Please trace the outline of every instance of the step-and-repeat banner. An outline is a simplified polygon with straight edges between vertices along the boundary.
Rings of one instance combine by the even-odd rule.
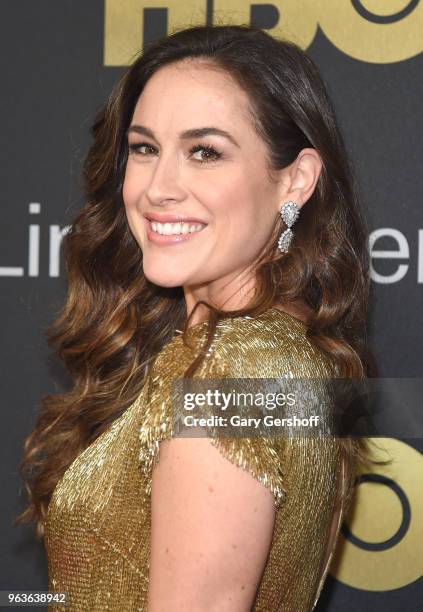
[[[372,257],[372,290],[370,340],[384,378],[421,378],[423,355],[423,164],[423,0],[257,0],[252,3],[240,0],[4,0],[0,5],[1,85],[0,109],[2,162],[0,166],[1,190],[0,268],[2,437],[0,446],[1,486],[0,590],[46,590],[47,584],[46,559],[41,545],[35,543],[31,529],[12,526],[12,520],[20,508],[18,468],[23,440],[32,428],[41,396],[58,390],[68,381],[62,366],[46,346],[44,331],[54,318],[66,293],[60,240],[82,203],[80,168],[90,141],[89,130],[93,117],[132,58],[148,42],[186,24],[252,23],[277,36],[294,40],[315,59],[328,86],[356,169],[371,231],[369,245]],[[364,474],[357,482],[357,503],[342,531],[340,544],[317,610],[369,611],[418,610],[423,599],[423,441],[417,432],[414,438],[377,438],[382,458],[393,457],[393,463]]]

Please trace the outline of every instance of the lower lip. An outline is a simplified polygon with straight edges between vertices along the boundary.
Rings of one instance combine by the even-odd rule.
[[[150,223],[147,219],[147,238],[152,242],[159,245],[172,244],[183,242],[190,240],[201,234],[205,230],[207,226],[205,226],[202,230],[190,233],[184,234],[179,234],[165,235],[154,232],[151,228]]]

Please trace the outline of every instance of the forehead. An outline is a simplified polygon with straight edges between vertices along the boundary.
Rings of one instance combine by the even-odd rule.
[[[234,133],[245,128],[245,123],[251,128],[251,119],[248,96],[239,86],[229,74],[213,67],[203,61],[184,60],[162,67],[149,79],[137,102],[132,119],[163,132],[171,131],[173,126],[179,131],[185,128],[200,127],[208,125],[218,125]]]

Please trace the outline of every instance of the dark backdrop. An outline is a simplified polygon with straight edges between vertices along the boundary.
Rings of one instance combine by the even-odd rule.
[[[89,143],[89,128],[96,109],[105,101],[129,56],[147,41],[170,30],[179,11],[184,20],[182,0],[162,4],[155,0],[134,1],[70,0],[3,0],[0,7],[1,83],[0,113],[2,150],[1,162],[0,305],[2,326],[1,377],[2,418],[1,487],[0,589],[47,589],[46,563],[42,547],[35,543],[30,529],[10,525],[19,508],[17,467],[25,436],[31,431],[42,394],[59,391],[68,381],[60,363],[48,352],[43,331],[53,319],[66,293],[60,257],[60,234],[81,206],[80,167]],[[298,40],[320,67],[331,93],[360,181],[362,196],[372,233],[373,270],[370,339],[384,377],[422,377],[423,193],[422,143],[423,57],[422,2],[357,2],[320,0],[251,5],[240,0],[226,4],[238,22],[252,23]],[[409,501],[410,526],[401,539],[379,552],[369,551],[345,539],[323,591],[317,610],[414,610],[422,600],[422,534],[423,516],[421,437],[411,440],[386,440],[401,459],[392,477]],[[358,507],[349,529],[366,541],[386,541],[396,529],[404,511],[390,487],[362,486]],[[218,3],[193,3],[198,23],[227,22]]]

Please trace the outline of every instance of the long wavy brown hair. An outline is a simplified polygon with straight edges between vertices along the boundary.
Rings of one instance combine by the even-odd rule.
[[[37,535],[42,537],[49,501],[57,483],[76,456],[99,436],[139,395],[151,362],[178,328],[188,329],[189,321],[182,287],[164,288],[154,285],[143,275],[142,252],[129,228],[121,195],[128,152],[126,134],[138,99],[150,77],[162,66],[187,58],[199,58],[230,75],[249,96],[252,126],[267,145],[269,174],[291,164],[303,148],[314,147],[324,163],[317,186],[295,226],[295,237],[287,254],[279,252],[276,244],[284,223],[278,220],[271,242],[255,266],[257,291],[246,308],[228,312],[208,305],[210,314],[206,344],[185,374],[192,377],[212,340],[217,321],[222,317],[255,316],[278,303],[292,309],[297,303],[308,306],[307,335],[310,341],[333,357],[342,378],[362,378],[378,376],[375,361],[368,347],[366,332],[369,292],[368,231],[360,205],[356,179],[324,81],[312,59],[295,44],[272,37],[259,28],[248,26],[197,26],[180,30],[149,45],[134,61],[115,86],[107,102],[95,118],[91,131],[93,140],[83,166],[85,205],[76,217],[63,241],[68,283],[67,297],[55,321],[47,329],[48,343],[62,359],[74,383],[68,392],[44,396],[35,429],[27,439],[20,469],[29,504],[15,522],[35,521]],[[370,462],[369,438],[341,438],[342,450],[349,465],[349,477],[353,480],[358,461]]]

